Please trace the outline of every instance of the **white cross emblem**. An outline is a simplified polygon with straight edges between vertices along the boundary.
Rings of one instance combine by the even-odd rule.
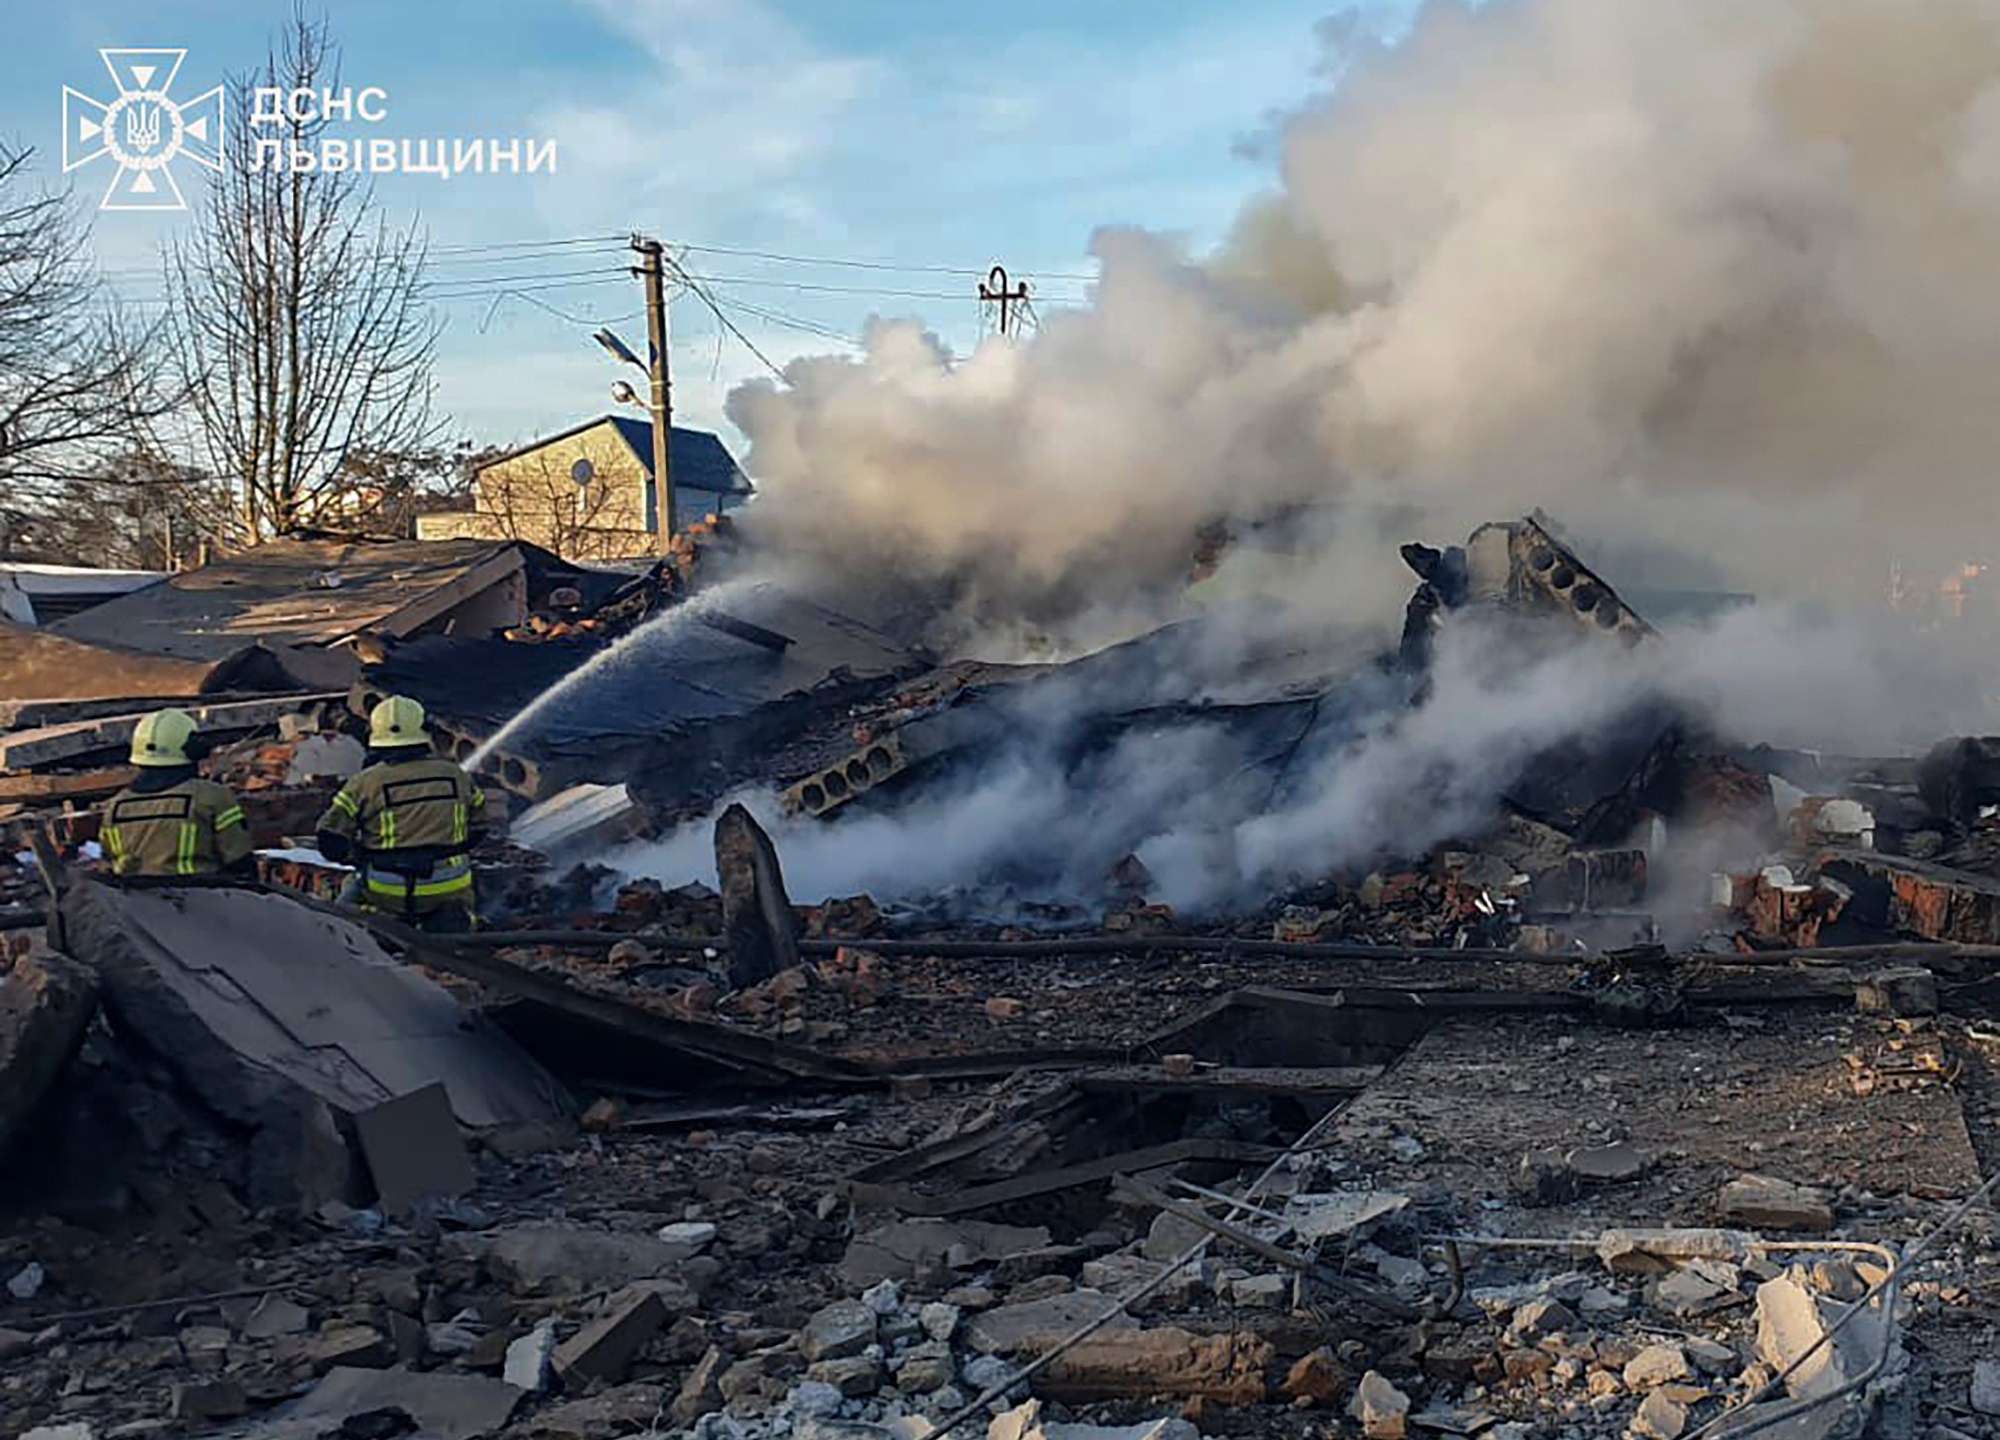
[[[183,48],[100,49],[99,53],[118,89],[114,99],[104,103],[68,86],[63,87],[63,169],[66,173],[107,155],[117,164],[99,208],[106,210],[184,210],[186,203],[170,165],[181,154],[211,169],[220,170],[225,108],[224,90],[220,84],[181,104],[168,95],[186,52]]]

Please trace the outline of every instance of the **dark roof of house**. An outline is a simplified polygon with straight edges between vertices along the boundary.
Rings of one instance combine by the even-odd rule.
[[[523,566],[523,547],[510,541],[353,541],[282,538],[153,583],[46,628],[67,638],[184,659],[217,660],[256,642],[282,646],[321,646],[363,629],[392,624],[401,611],[452,586],[471,592]]]
[[[672,426],[669,433],[670,463],[676,490],[694,490],[721,495],[753,493],[754,487],[719,438],[711,432]],[[653,469],[651,421],[607,413],[517,448],[482,464],[480,470],[560,442],[609,421],[650,478]]]

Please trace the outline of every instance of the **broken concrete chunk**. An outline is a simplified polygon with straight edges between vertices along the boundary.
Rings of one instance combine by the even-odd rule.
[[[807,1371],[807,1379],[834,1386],[845,1398],[854,1399],[874,1394],[881,1387],[881,1362],[872,1354],[858,1354],[836,1359],[827,1359],[814,1363]]]
[[[788,1393],[785,1406],[797,1416],[812,1418],[826,1418],[838,1415],[845,1398],[837,1387],[822,1381],[805,1380]]]
[[[1647,1158],[1629,1142],[1621,1141],[1612,1144],[1571,1150],[1565,1158],[1569,1168],[1583,1180],[1604,1183],[1613,1183],[1634,1180],[1643,1175],[1647,1164]]]
[[[505,1352],[502,1379],[508,1384],[532,1393],[540,1393],[548,1388],[552,1377],[552,1363],[557,1344],[554,1320],[544,1320],[528,1333],[511,1342]]]
[[[1969,1396],[1971,1408],[1979,1414],[2000,1418],[2000,1360],[1984,1359],[1975,1362]]]
[[[243,1384],[235,1379],[212,1379],[204,1382],[176,1383],[171,1390],[170,1414],[175,1421],[190,1426],[240,1417],[248,1412],[248,1401]]]
[[[836,1302],[815,1313],[808,1321],[799,1338],[799,1348],[810,1363],[856,1356],[876,1342],[879,1316],[874,1308],[862,1301],[849,1300]]]
[[[896,1360],[894,1374],[897,1387],[909,1394],[928,1394],[954,1383],[958,1377],[953,1354],[948,1344],[937,1339],[913,1347]]]
[[[97,981],[90,968],[65,956],[44,950],[18,956],[9,968],[5,956],[0,954],[0,1152],[29,1123],[79,1050],[98,1005]]]
[[[964,1343],[975,1352],[988,1355],[1033,1357],[1055,1346],[1076,1329],[1115,1307],[1112,1298],[1094,1290],[1081,1290],[1028,1302],[1010,1304],[976,1315],[963,1324]],[[1107,1330],[1132,1329],[1136,1322],[1122,1313],[1107,1323]]]
[[[676,1426],[686,1430],[703,1416],[720,1410],[724,1404],[719,1380],[728,1367],[727,1353],[717,1346],[710,1346],[701,1360],[689,1374],[670,1409],[669,1417]]]
[[[343,1423],[352,1416],[392,1409],[404,1411],[417,1423],[418,1433],[428,1440],[470,1440],[496,1432],[506,1426],[523,1392],[507,1384],[486,1377],[393,1370],[337,1369],[325,1377],[287,1417],[292,1421],[318,1423],[305,1433],[340,1432]]]
[[[1656,1344],[1644,1348],[1623,1367],[1622,1378],[1625,1385],[1634,1391],[1654,1389],[1667,1384],[1692,1378],[1692,1372],[1687,1355],[1679,1345]]]
[[[894,1222],[854,1237],[840,1266],[843,1280],[858,1291],[884,1278],[910,1280],[925,1272],[946,1269],[970,1269],[1018,1252],[1049,1246],[1050,1232],[1044,1227],[1023,1228],[982,1222],[922,1219]]]
[[[88,1422],[70,1422],[62,1424],[38,1427],[26,1431],[20,1436],[20,1440],[96,1440],[95,1433]]]
[[[1155,1217],[1141,1250],[1145,1258],[1164,1264],[1176,1261],[1198,1242],[1206,1238],[1208,1233],[1188,1220],[1168,1212],[1161,1212]]]
[[[388,1340],[371,1325],[347,1325],[330,1328],[315,1337],[306,1350],[314,1374],[323,1376],[342,1368],[359,1370],[384,1369],[394,1363],[395,1353]]]
[[[943,1302],[930,1302],[921,1307],[918,1318],[921,1329],[932,1341],[949,1342],[956,1332],[961,1318],[961,1310],[957,1305]]]
[[[714,830],[714,852],[719,880],[731,984],[739,990],[754,986],[798,964],[798,922],[786,891],[778,855],[767,833],[741,804],[731,804],[717,819]]]
[[[1514,1336],[1526,1341],[1535,1342],[1556,1334],[1569,1332],[1577,1328],[1578,1322],[1574,1314],[1559,1301],[1543,1298],[1529,1301],[1514,1312],[1509,1329]]]
[[[1846,1368],[1837,1344],[1821,1342],[1828,1332],[1814,1293],[1786,1277],[1761,1283],[1756,1298],[1756,1352],[1759,1359],[1778,1374],[1797,1366],[1785,1383],[1792,1398],[1818,1398],[1840,1388],[1847,1382]]]
[[[34,1299],[39,1293],[46,1279],[46,1271],[40,1263],[31,1261],[9,1279],[6,1286],[8,1293],[17,1301],[25,1302]]]
[[[1364,1374],[1349,1407],[1350,1416],[1361,1423],[1364,1436],[1369,1440],[1403,1440],[1407,1433],[1411,1399],[1377,1371],[1371,1370]]]
[[[1682,1347],[1689,1358],[1702,1373],[1712,1376],[1729,1375],[1739,1368],[1740,1358],[1735,1350],[1728,1346],[1703,1337],[1691,1337],[1682,1343]]]
[[[1232,1282],[1229,1289],[1230,1303],[1243,1308],[1271,1310],[1284,1309],[1288,1304],[1293,1289],[1291,1279],[1284,1275],[1270,1274],[1250,1277]]]
[[[633,1384],[537,1413],[530,1434],[550,1440],[601,1440],[607,1436],[632,1436],[654,1426],[665,1393],[659,1385]]]
[[[34,1337],[26,1332],[7,1328],[0,1328],[0,1365],[28,1352],[34,1347]]]
[[[1738,1298],[1736,1291],[1722,1286],[1692,1269],[1684,1269],[1661,1278],[1653,1290],[1653,1303],[1667,1313],[1682,1317],[1698,1317],[1735,1303]]]
[[[1040,1402],[1032,1399],[1012,1410],[995,1417],[988,1427],[987,1440],[1200,1440],[1199,1432],[1193,1424],[1181,1418],[1163,1418],[1127,1426],[1107,1426],[1084,1423],[1043,1421],[1040,1417]]]
[[[674,1273],[686,1258],[684,1250],[651,1236],[586,1230],[557,1226],[519,1226],[501,1230],[485,1248],[486,1267],[498,1278],[516,1289],[533,1289],[548,1285],[564,1285],[587,1289],[622,1286],[635,1281]]]
[[[1629,1433],[1640,1440],[1680,1440],[1686,1430],[1689,1420],[1688,1406],[1659,1390],[1647,1396],[1632,1420]]]
[[[901,1305],[900,1285],[894,1279],[884,1279],[866,1290],[860,1297],[861,1301],[872,1309],[877,1315],[886,1319],[895,1314]]]
[[[1408,1207],[1411,1198],[1406,1194],[1381,1189],[1301,1194],[1288,1198],[1284,1210],[1285,1217],[1300,1240],[1319,1241],[1353,1234],[1360,1235]],[[1185,1236],[1189,1244],[1206,1233],[1181,1220],[1184,1229],[1175,1233],[1177,1238]],[[1155,1223],[1155,1234],[1161,1229],[1159,1222],[1173,1218],[1163,1213]],[[1182,1244],[1177,1253],[1184,1252],[1188,1244]],[[1153,1255],[1150,1240],[1147,1253]]]
[[[656,1291],[642,1287],[632,1287],[613,1296],[606,1314],[586,1326],[557,1349],[553,1358],[554,1368],[567,1384],[587,1379],[615,1383],[622,1378],[634,1357],[668,1321],[668,1310]]]
[[[304,1333],[310,1326],[310,1316],[306,1309],[284,1296],[273,1294],[260,1298],[243,1322],[242,1333],[247,1339],[260,1340]]]
[[[1724,1221],[1763,1230],[1824,1232],[1833,1228],[1834,1214],[1824,1193],[1779,1179],[1756,1175],[1744,1175],[1724,1186],[1718,1199],[1718,1213]]]
[[[1084,1262],[1080,1271],[1080,1281],[1083,1287],[1115,1295],[1131,1295],[1161,1279],[1168,1266],[1139,1255],[1116,1253]],[[1142,1299],[1132,1302],[1131,1309],[1136,1313],[1186,1308],[1203,1288],[1203,1275],[1199,1263],[1182,1265]],[[1023,1288],[1015,1292],[1017,1298],[1027,1298]]]
[[[710,1222],[695,1221],[671,1224],[661,1227],[654,1237],[663,1244],[681,1251],[683,1258],[691,1258],[715,1240],[718,1232],[717,1227]]]

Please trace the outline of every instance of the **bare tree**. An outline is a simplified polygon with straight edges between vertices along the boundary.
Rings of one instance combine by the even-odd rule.
[[[7,521],[60,503],[62,485],[98,471],[105,457],[145,440],[148,425],[169,406],[157,357],[147,334],[128,331],[89,264],[86,231],[67,194],[38,187],[30,171],[31,151],[0,148],[0,487]]]
[[[202,218],[168,253],[169,328],[209,468],[240,483],[244,526],[256,537],[351,516],[353,492],[367,484],[350,463],[358,455],[420,453],[435,441],[432,368],[438,324],[421,299],[426,246],[419,227],[393,227],[375,203],[372,186],[354,170],[293,169],[290,155],[317,151],[327,122],[317,115],[276,124],[249,125],[256,88],[315,94],[340,88],[339,52],[325,23],[296,13],[259,71],[233,81],[231,101],[242,120],[230,130]],[[259,142],[277,141],[286,163],[265,168]]]
[[[29,506],[12,516],[4,537],[4,558],[122,568],[174,570],[198,563],[213,544],[234,534],[233,497],[227,487],[203,473],[141,446],[106,458],[94,472],[69,478],[48,503]]]

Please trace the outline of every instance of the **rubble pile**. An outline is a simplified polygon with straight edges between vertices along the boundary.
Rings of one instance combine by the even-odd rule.
[[[1469,832],[1346,870],[1325,866],[1234,910],[1177,913],[1137,855],[1109,849],[1094,888],[1009,872],[930,893],[793,902],[778,841],[730,797],[754,784],[805,827],[887,816],[979,763],[1082,671],[1096,706],[1057,747],[1080,768],[1134,730],[1198,710],[1244,742],[1252,788],[1269,795],[1309,728],[1420,699],[1439,630],[1473,608],[1544,626],[1555,645],[1650,646],[1659,634],[1539,516],[1405,553],[1419,580],[1400,646],[1350,691],[1291,673],[1244,703],[1164,705],[1157,686],[1185,639],[1164,633],[1063,665],[942,664],[879,627],[763,587],[676,614],[736,540],[722,524],[637,580],[556,570],[521,547],[466,547],[443,583],[391,553],[342,557],[312,540],[233,572],[285,622],[245,657],[160,651],[131,673],[180,682],[222,740],[209,768],[239,792],[262,851],[259,884],[107,884],[95,848],[95,807],[126,781],[119,750],[150,695],[20,696],[0,737],[0,793],[23,856],[0,888],[0,1433],[66,1440],[163,1437],[799,1440],[1199,1440],[1199,1436],[1703,1440],[1768,1418],[1784,1436],[1985,1436],[2000,1427],[2000,1268],[1987,1186],[2000,1160],[2000,1037],[1989,965],[2000,943],[2000,740],[1953,738],[1923,757],[1776,752],[1643,705],[1593,741],[1533,756]],[[481,763],[513,832],[477,851],[484,932],[430,936],[329,904],[343,874],[309,847],[331,787],[361,763],[360,716],[403,683],[426,684],[454,754],[499,735]],[[612,841],[711,815],[715,884],[621,873]],[[518,711],[615,643],[666,636],[629,686],[505,735]],[[200,585],[123,597],[122,637],[185,648],[217,623]]]

